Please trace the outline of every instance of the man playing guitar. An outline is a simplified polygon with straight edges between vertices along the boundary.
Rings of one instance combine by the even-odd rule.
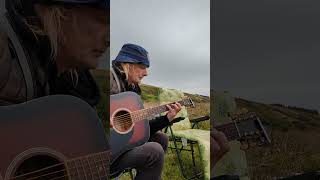
[[[100,57],[110,45],[109,26],[109,0],[0,0],[0,107],[1,114],[0,129],[0,136],[3,143],[0,152],[0,179],[47,179],[60,179],[65,176],[74,179],[86,178],[93,179],[109,179],[108,160],[109,156],[108,143],[99,118],[94,108],[100,100],[99,90],[89,70],[97,68]],[[84,161],[88,165],[80,171],[82,175],[75,171]],[[97,159],[99,159],[100,165],[96,166]],[[62,167],[57,170],[57,164]],[[94,163],[96,168],[90,168]]]
[[[97,67],[99,58],[109,46],[109,20],[109,0],[34,0],[30,1],[22,0],[4,0],[7,11],[6,15],[1,14],[2,18],[6,19],[9,24],[2,28],[8,28],[7,33],[0,31],[0,63],[1,67],[0,74],[0,105],[7,105],[21,103],[33,99],[54,94],[64,94],[76,96],[82,99],[92,106],[96,106],[100,99],[99,90],[89,71]],[[22,47],[23,51],[19,52],[16,47],[17,45]],[[10,36],[8,32],[14,33]]]
[[[164,161],[164,155],[166,151],[168,143],[168,137],[163,133],[158,131],[169,125],[176,115],[181,109],[181,105],[178,103],[166,106],[169,110],[165,116],[158,117],[150,121],[149,120],[150,130],[150,137],[149,142],[128,151],[118,158],[111,166],[111,172],[120,172],[127,168],[135,168],[137,171],[136,179],[155,179],[153,180],[161,179],[161,174]],[[144,76],[148,76],[147,69],[150,64],[148,53],[145,49],[140,46],[133,44],[124,44],[115,60],[113,60],[110,78],[110,94],[116,94],[127,91],[132,91],[140,95],[141,91],[139,85]]]

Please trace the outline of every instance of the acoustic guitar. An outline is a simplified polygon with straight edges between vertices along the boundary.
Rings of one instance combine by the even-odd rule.
[[[129,150],[133,148],[141,145],[147,142],[150,136],[149,122],[147,121],[156,117],[161,113],[168,111],[168,108],[164,105],[154,107],[150,108],[144,109],[142,101],[139,95],[133,92],[125,92],[117,94],[110,96],[110,120],[112,125],[113,123],[113,128],[110,129],[110,148],[112,153],[111,160],[111,164],[121,155]],[[194,105],[191,99],[185,99],[178,101],[182,106],[194,106]]]
[[[102,125],[94,109],[81,99],[72,96],[62,95],[54,95],[32,100],[22,104],[0,107],[0,140],[1,144],[0,151],[0,169],[1,175],[0,180],[84,180],[105,180],[109,179],[110,154],[108,142]]]

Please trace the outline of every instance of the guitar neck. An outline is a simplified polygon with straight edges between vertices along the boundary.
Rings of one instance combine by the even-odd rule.
[[[167,105],[174,104],[172,103],[168,103],[170,104],[166,104],[150,108],[140,110],[132,113],[131,115],[134,122],[140,121],[142,120],[151,119],[160,114],[161,113],[165,112],[169,110],[166,106]],[[192,101],[186,99],[184,100],[176,101],[182,105],[180,106],[189,106],[193,105],[192,102]]]
[[[93,154],[87,156],[74,159],[70,160],[66,162],[66,167],[68,174],[69,175],[71,179],[77,179],[81,177],[80,179],[84,177],[89,177],[89,179],[100,179],[100,178],[104,179],[108,179],[110,174],[109,172],[110,160],[110,151],[107,151],[99,153]]]
[[[261,144],[270,144],[271,140],[268,135],[262,123],[255,113],[248,113],[244,114],[241,114],[237,116],[232,118],[232,122],[231,122],[213,127],[219,131],[223,132],[229,141],[236,140],[242,140],[248,142],[258,142]]]
[[[214,128],[224,133],[228,140],[229,141],[238,140],[240,138],[239,133],[239,132],[235,123],[236,122],[231,122],[229,123],[228,123],[216,126]]]

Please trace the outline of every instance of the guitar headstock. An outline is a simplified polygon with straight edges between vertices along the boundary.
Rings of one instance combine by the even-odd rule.
[[[254,113],[245,113],[247,114],[242,114],[233,116],[231,117],[236,128],[238,135],[238,139],[240,140],[242,149],[247,149],[252,146],[259,145],[270,144],[271,140],[264,126],[257,115]]]

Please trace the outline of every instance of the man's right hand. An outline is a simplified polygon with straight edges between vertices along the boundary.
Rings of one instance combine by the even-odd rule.
[[[221,132],[216,130],[217,129],[212,129],[210,135],[210,162],[212,169],[218,161],[222,158],[224,154],[228,152],[230,149],[230,145],[229,147],[228,141],[225,135]]]

